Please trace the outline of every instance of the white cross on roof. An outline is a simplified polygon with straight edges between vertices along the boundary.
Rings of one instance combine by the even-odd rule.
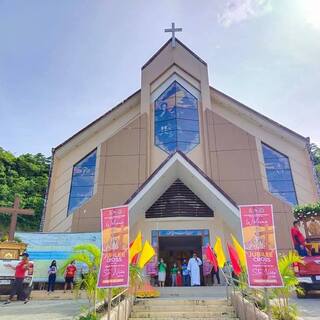
[[[175,32],[182,32],[182,28],[175,28],[175,24],[176,23],[172,22],[172,26],[171,29],[166,29],[163,31],[167,32],[171,32],[172,34],[172,46],[174,49],[175,45],[175,40],[176,40],[175,36]]]

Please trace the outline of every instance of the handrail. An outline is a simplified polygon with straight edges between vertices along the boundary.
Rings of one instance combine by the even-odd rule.
[[[249,287],[243,288],[245,284],[247,287],[247,283],[233,277],[229,268],[228,270],[229,274],[225,273],[227,272],[222,272],[226,282],[226,289],[227,299],[232,305],[231,296],[229,295],[229,291],[228,287],[232,287],[233,293],[234,295],[237,290],[240,294],[242,299],[243,309],[245,314],[244,315],[244,319],[246,319],[246,315],[245,300],[254,307],[255,319],[257,319],[256,309],[257,307],[257,303],[261,301],[261,297],[268,298],[266,292],[266,290],[264,290],[257,288],[251,289],[253,288],[247,288]],[[268,310],[268,302],[266,299],[266,306]],[[270,318],[269,311],[268,312],[268,316],[270,320]],[[238,285],[237,287],[235,284],[236,282]],[[259,300],[259,296],[260,294],[260,298]]]
[[[128,320],[130,316],[131,310],[135,299],[135,295],[130,293],[129,288],[126,288],[115,296],[110,298],[111,289],[109,289],[108,309],[107,318],[109,320],[111,319],[111,312],[117,308],[116,312],[116,316],[115,320]],[[124,313],[124,318],[123,315],[119,318],[120,310],[120,306],[122,301],[124,301],[124,307],[123,305]],[[115,304],[112,308],[112,305],[115,301]],[[129,301],[129,305],[128,307],[128,303]],[[124,299],[121,298],[124,297]]]

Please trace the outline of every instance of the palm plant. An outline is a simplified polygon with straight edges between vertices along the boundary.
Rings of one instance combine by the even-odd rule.
[[[107,289],[98,288],[97,286],[98,276],[100,267],[101,253],[101,249],[94,245],[86,243],[77,245],[73,248],[73,252],[71,256],[67,259],[61,269],[60,273],[63,274],[68,264],[74,260],[81,263],[85,263],[88,267],[88,272],[84,279],[80,279],[76,284],[75,288],[77,294],[82,286],[84,287],[86,292],[87,297],[92,310],[93,317],[96,317],[96,309],[95,307],[97,302],[104,301],[107,299],[108,293]],[[130,287],[135,288],[142,280],[142,276],[140,268],[136,266],[130,265]],[[113,288],[112,293],[114,295],[118,294],[121,288]]]
[[[282,277],[284,286],[279,288],[273,288],[272,292],[276,298],[275,301],[276,302],[272,307],[272,312],[275,319],[284,320],[293,320],[297,318],[297,309],[295,305],[289,305],[289,299],[293,291],[297,291],[301,290],[298,286],[299,282],[294,272],[293,267],[293,263],[303,263],[302,259],[297,253],[290,250],[288,254],[281,257],[278,262],[279,270]]]
[[[94,316],[96,313],[95,306],[97,302],[105,300],[107,297],[107,290],[103,289],[97,288],[97,282],[100,263],[101,255],[101,250],[96,246],[92,244],[87,243],[76,245],[73,249],[73,254],[67,259],[62,267],[60,272],[63,273],[68,264],[74,260],[81,263],[85,263],[88,267],[88,272],[84,279],[80,279],[76,284],[76,292],[78,292],[81,287],[85,287],[86,294],[89,301],[89,305],[92,307]]]

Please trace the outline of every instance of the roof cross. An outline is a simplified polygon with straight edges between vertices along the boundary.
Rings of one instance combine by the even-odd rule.
[[[30,209],[23,209],[19,207],[20,205],[20,200],[18,196],[15,197],[15,198],[13,207],[0,207],[0,213],[12,214],[11,215],[11,220],[9,232],[9,240],[14,240],[14,234],[16,229],[17,219],[18,215],[34,215],[34,210]]]
[[[170,29],[166,29],[163,31],[167,32],[171,32],[172,34],[172,46],[174,49],[176,41],[174,40],[176,40],[175,36],[175,32],[182,32],[182,28],[175,28],[175,24],[176,23],[172,22],[172,25]]]

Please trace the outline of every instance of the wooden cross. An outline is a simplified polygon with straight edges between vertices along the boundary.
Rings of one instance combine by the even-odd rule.
[[[18,215],[34,215],[34,210],[32,209],[25,209],[19,208],[20,203],[20,199],[17,195],[15,198],[13,207],[0,207],[0,213],[12,214],[11,215],[11,220],[9,232],[9,240],[14,240],[14,236],[16,228],[17,220]]]

